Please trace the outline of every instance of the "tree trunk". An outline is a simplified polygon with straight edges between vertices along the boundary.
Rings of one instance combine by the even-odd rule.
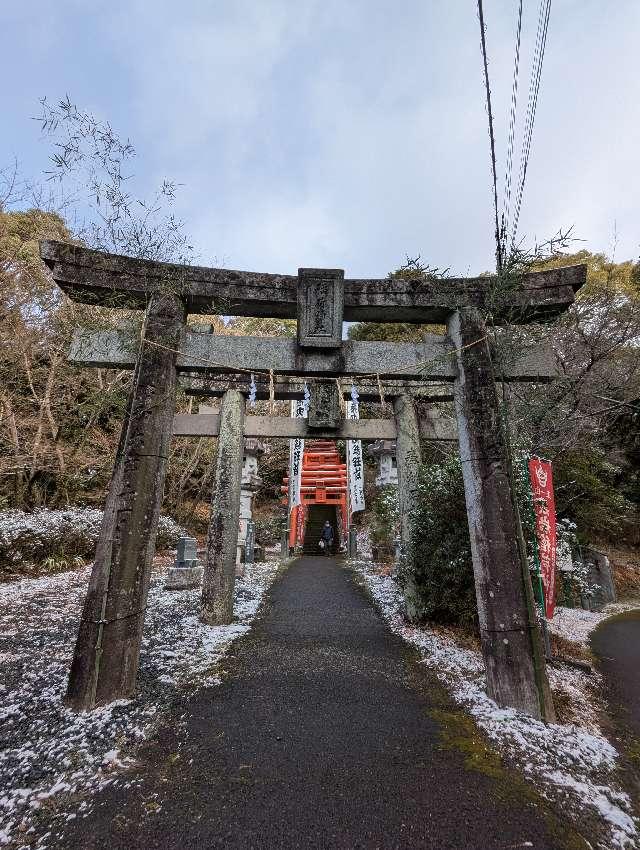
[[[20,450],[19,439],[15,417],[9,396],[3,395],[2,398],[3,405],[7,419],[7,428],[13,449],[17,464],[20,464]]]

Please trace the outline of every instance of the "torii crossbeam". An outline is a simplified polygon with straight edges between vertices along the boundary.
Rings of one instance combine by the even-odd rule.
[[[165,291],[168,282],[179,285],[184,306],[188,313],[220,314],[258,317],[297,318],[297,276],[176,265],[110,254],[55,241],[42,241],[40,251],[41,257],[49,267],[57,284],[75,301],[106,306],[144,309],[153,295]],[[547,320],[562,312],[573,302],[574,294],[585,282],[585,265],[576,265],[522,275],[518,287],[511,288],[498,302],[494,302],[496,276],[432,279],[344,279],[344,321],[444,323],[453,311],[463,307],[491,308],[494,320],[526,322]]]

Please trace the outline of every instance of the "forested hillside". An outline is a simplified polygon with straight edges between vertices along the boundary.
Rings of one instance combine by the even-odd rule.
[[[562,377],[548,385],[513,384],[508,391],[508,415],[514,447],[520,452],[545,456],[554,462],[558,514],[576,522],[578,537],[586,542],[622,542],[638,546],[640,537],[640,264],[630,261],[615,263],[602,254],[583,251],[559,254],[530,265],[532,270],[582,263],[588,264],[587,283],[578,293],[575,305],[551,324],[528,326],[513,337],[517,348],[535,348],[543,339],[552,345]],[[362,323],[351,326],[349,334],[351,339],[419,340],[423,333],[442,330],[433,326]],[[392,277],[416,276],[422,269],[415,260],[394,273]],[[442,449],[430,453],[427,446],[427,458],[436,465],[442,460]]]

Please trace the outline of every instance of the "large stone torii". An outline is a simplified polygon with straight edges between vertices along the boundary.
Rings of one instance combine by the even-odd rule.
[[[493,323],[546,321],[569,307],[587,275],[583,265],[523,275],[514,286],[496,287],[496,277],[431,280],[345,280],[341,270],[300,269],[297,277],[174,265],[108,254],[57,242],[42,242],[41,253],[57,284],[74,300],[102,306],[145,309],[143,331],[135,341],[127,333],[78,335],[72,346],[71,361],[84,365],[132,367],[134,374],[70,674],[67,702],[82,711],[134,692],[149,581],[171,434],[219,434],[216,486],[209,529],[202,607],[203,621],[213,624],[230,622],[244,435],[263,436],[275,429],[279,436],[291,436],[271,417],[245,417],[245,398],[236,388],[224,391],[219,418],[193,416],[194,427],[174,415],[177,373],[225,376],[251,371],[312,378],[312,411],[305,427],[311,435],[347,436],[339,413],[336,377],[407,383],[407,392],[394,393],[394,417],[376,430],[363,420],[362,438],[395,437],[405,537],[408,533],[421,435],[438,438],[428,424],[419,422],[410,388],[415,382],[436,381],[452,384],[468,514],[481,637],[489,693],[501,706],[512,706],[545,720],[554,718],[525,554],[518,549],[518,523],[507,472],[507,451],[500,413],[495,379],[541,381],[554,377],[553,358],[544,348],[496,369],[484,316],[490,312]],[[298,340],[220,337],[190,333],[185,325],[188,312],[298,318]],[[342,319],[386,322],[447,323],[447,336],[426,336],[422,344],[342,342]],[[273,420],[257,428],[248,423],[261,419]]]

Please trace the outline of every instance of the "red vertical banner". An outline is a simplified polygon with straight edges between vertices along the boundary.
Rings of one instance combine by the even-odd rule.
[[[550,462],[535,457],[530,459],[528,465],[533,497],[536,531],[546,615],[549,620],[553,617],[555,605],[556,542],[556,517],[553,485],[552,466]]]

